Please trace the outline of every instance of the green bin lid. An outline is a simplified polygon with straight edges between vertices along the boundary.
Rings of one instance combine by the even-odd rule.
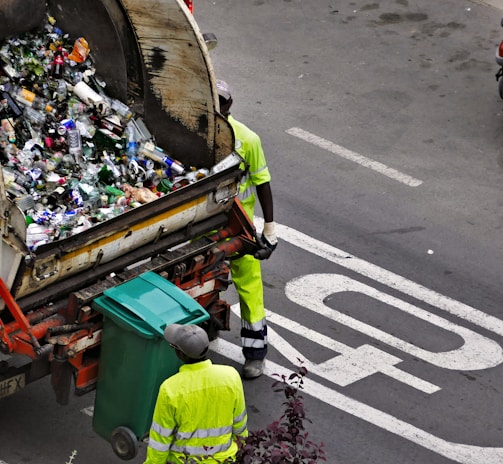
[[[154,272],[146,272],[138,277],[109,289],[105,290],[103,295],[95,299],[92,304],[93,308],[110,318],[123,329],[134,331],[146,338],[162,337],[166,326],[173,323],[182,324],[198,324],[210,318],[209,314],[200,304],[171,282],[163,278]]]

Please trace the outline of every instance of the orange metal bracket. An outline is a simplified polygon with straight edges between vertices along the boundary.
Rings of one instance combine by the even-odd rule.
[[[40,349],[40,345],[37,339],[33,336],[30,323],[14,299],[2,278],[0,278],[0,296],[4,301],[8,309],[23,332],[28,335],[35,348],[35,352]],[[0,320],[0,326],[1,340],[9,350],[10,353],[13,349],[13,345],[6,332],[4,324]]]

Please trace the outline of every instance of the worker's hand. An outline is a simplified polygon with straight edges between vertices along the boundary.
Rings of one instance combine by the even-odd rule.
[[[275,222],[265,222],[261,240],[264,247],[260,249],[254,254],[255,258],[261,260],[268,259],[276,248],[278,242],[275,230]]]

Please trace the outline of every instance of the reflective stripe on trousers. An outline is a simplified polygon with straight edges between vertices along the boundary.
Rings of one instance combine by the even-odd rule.
[[[250,255],[246,255],[241,258],[230,262],[231,272],[232,279],[239,297],[241,320],[241,335],[242,339],[243,353],[246,359],[264,359],[267,353],[267,327],[263,296],[263,287],[260,261]]]

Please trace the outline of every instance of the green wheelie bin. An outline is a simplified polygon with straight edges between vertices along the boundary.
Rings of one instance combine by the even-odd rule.
[[[138,277],[105,291],[103,295],[93,300],[92,307],[104,315],[103,331],[93,419],[93,428],[96,433],[110,442],[116,455],[125,460],[133,459],[137,455],[139,442],[148,435],[159,387],[164,380],[177,372],[181,364],[173,348],[164,340],[164,328],[170,324],[199,324],[208,319],[209,315],[202,306],[174,284],[153,272],[146,272]]]

